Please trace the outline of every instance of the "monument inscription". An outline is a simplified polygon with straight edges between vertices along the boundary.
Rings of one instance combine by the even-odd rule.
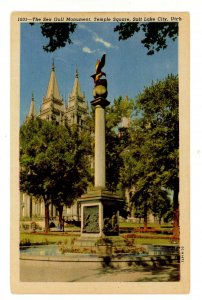
[[[98,205],[94,205],[92,206],[84,206],[83,209],[83,233],[98,233],[100,232],[99,223],[99,207]]]

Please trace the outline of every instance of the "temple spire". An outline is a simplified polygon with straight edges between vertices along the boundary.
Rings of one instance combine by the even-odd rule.
[[[48,86],[45,99],[52,98],[57,99],[61,99],[58,86],[56,75],[54,62],[54,58],[53,60],[52,67],[49,80]]]
[[[76,70],[74,84],[72,92],[72,96],[71,94],[72,98],[74,96],[78,96],[82,98],[83,98],[83,95],[81,91],[79,79],[78,69],[76,65]]]
[[[32,94],[30,106],[29,112],[26,118],[26,121],[29,121],[30,119],[34,119],[36,116],[35,104],[34,99],[34,94],[32,91]]]

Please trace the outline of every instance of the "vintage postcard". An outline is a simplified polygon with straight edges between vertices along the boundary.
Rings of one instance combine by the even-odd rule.
[[[189,133],[190,128],[189,115],[189,13],[154,13],[84,13],[14,12],[11,17],[11,226],[11,290],[15,293],[85,294],[188,293],[190,284],[190,228],[189,179],[190,175],[189,158],[190,154]]]

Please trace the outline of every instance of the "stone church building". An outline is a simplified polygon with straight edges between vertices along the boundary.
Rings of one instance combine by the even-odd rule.
[[[70,125],[76,124],[81,128],[85,127],[85,123],[88,113],[88,105],[85,99],[85,95],[81,90],[79,79],[78,71],[76,67],[76,72],[72,91],[68,98],[66,104],[60,94],[57,79],[54,63],[53,61],[49,80],[45,97],[43,97],[41,106],[38,114],[36,113],[34,95],[32,94],[31,102],[29,111],[26,117],[25,123],[32,119],[38,117],[45,120],[57,122],[55,123],[59,124],[63,124],[66,122]],[[44,202],[38,201],[31,196],[24,193],[20,193],[20,219],[21,221],[25,220],[44,219]],[[69,220],[78,218],[78,212],[77,203],[71,207],[64,207],[63,216]],[[57,214],[56,208],[51,204],[49,208],[50,216],[50,220],[55,218]]]

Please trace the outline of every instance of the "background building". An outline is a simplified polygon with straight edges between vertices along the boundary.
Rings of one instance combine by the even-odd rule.
[[[63,98],[60,95],[54,63],[53,61],[48,84],[46,94],[43,98],[39,113],[37,115],[35,107],[34,94],[32,93],[30,108],[25,121],[26,122],[37,117],[46,120],[53,122],[56,122],[56,124],[63,124],[66,122],[70,125],[77,125],[81,129],[85,127],[85,123],[88,115],[88,106],[84,94],[81,90],[79,79],[78,70],[76,67],[76,71],[72,92],[68,97],[66,105]],[[25,220],[44,219],[44,202],[37,199],[31,196],[21,192],[20,195],[20,219],[21,221]],[[63,215],[65,218],[70,220],[78,218],[78,211],[77,204],[75,204],[70,208],[64,206],[63,211]],[[50,204],[49,210],[50,216],[50,220],[55,219],[57,215],[57,211],[54,205]]]

